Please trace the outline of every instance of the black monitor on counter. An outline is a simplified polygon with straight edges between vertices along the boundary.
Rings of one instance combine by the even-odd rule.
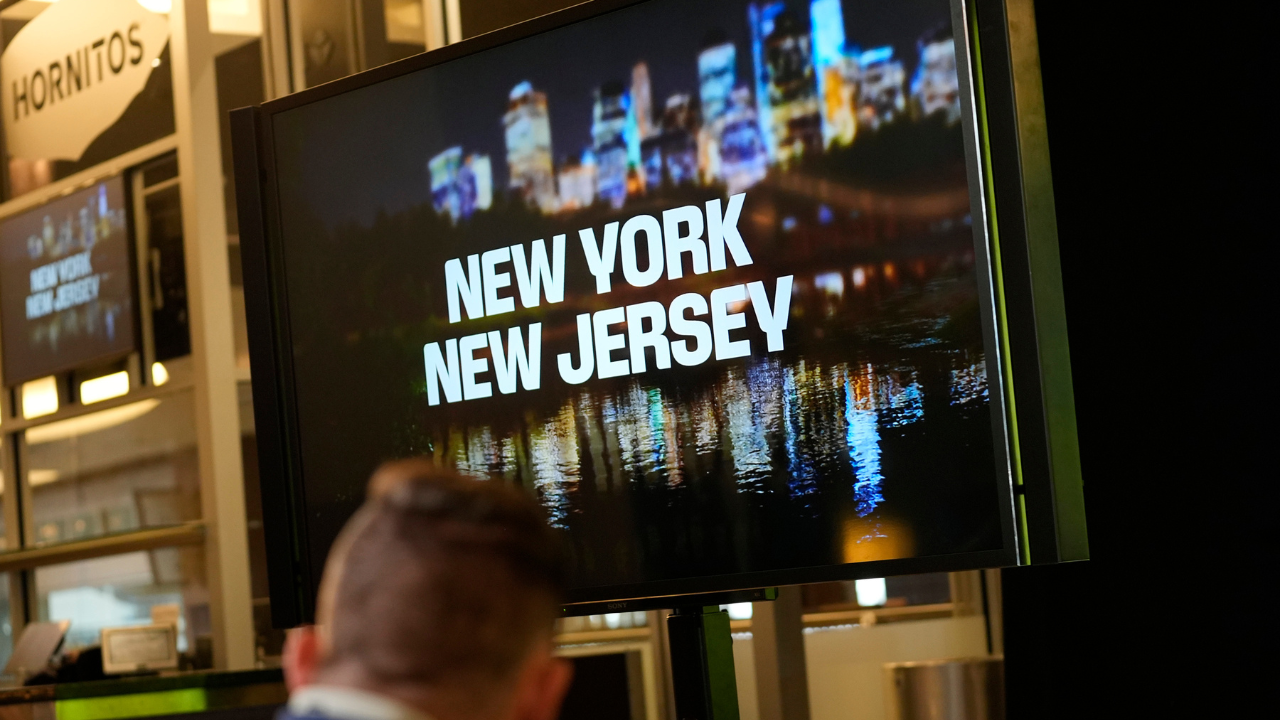
[[[1087,557],[1066,348],[1054,245],[1040,233],[1024,158],[1035,139],[1019,126],[1036,108],[1023,107],[1002,3],[867,0],[780,1],[599,0],[234,113],[239,210],[274,618],[284,626],[312,617],[316,586],[331,541],[361,501],[368,474],[384,459],[424,455],[473,475],[522,487],[539,499],[570,551],[571,605]]]
[[[11,386],[33,379],[124,356],[136,348],[136,318],[129,225],[123,176],[115,176],[0,221],[0,334],[2,338],[4,382]]]

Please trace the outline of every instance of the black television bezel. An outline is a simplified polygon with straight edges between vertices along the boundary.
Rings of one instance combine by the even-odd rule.
[[[117,361],[139,351],[141,347],[141,309],[139,299],[139,279],[137,273],[136,237],[135,230],[137,219],[134,212],[132,187],[127,172],[118,172],[95,179],[90,183],[31,207],[0,219],[1,224],[22,216],[38,213],[49,204],[106,183],[119,182],[124,205],[125,220],[124,224],[127,282],[130,304],[128,319],[132,339],[127,347],[65,361],[33,373],[13,375],[6,372],[12,349],[5,346],[3,334],[0,330],[0,373],[5,387],[13,388],[33,380]]]
[[[1060,526],[1073,525],[1054,515],[1055,481],[1079,492],[1078,457],[1074,476],[1057,478],[1047,447],[1052,439],[1043,416],[1049,411],[1037,367],[1014,374],[1007,359],[1010,348],[1042,363],[1037,332],[1046,303],[1028,313],[1006,313],[1010,304],[1030,304],[1035,294],[1026,257],[1034,242],[1018,229],[1027,225],[1027,209],[1014,200],[1022,194],[1024,169],[1017,124],[1016,86],[1005,4],[1030,0],[950,0],[959,62],[972,205],[984,218],[974,217],[975,249],[987,276],[978,278],[985,309],[982,326],[987,347],[994,435],[997,441],[997,474],[1007,469],[1008,490],[999,492],[1005,546],[996,550],[658,581],[632,585],[571,590],[565,614],[598,612],[603,603],[674,597],[685,595],[891,575],[1010,566],[1032,562],[1028,538],[1037,538],[1036,562],[1076,559],[1059,553]],[[288,298],[282,287],[283,270],[271,119],[275,114],[651,0],[593,0],[585,3],[232,113],[232,130],[253,391],[273,624],[286,628],[314,618],[314,592],[321,569],[310,564],[289,338]],[[990,74],[983,75],[978,43],[991,48]],[[1003,235],[996,234],[996,210],[1012,219]],[[999,272],[1001,264],[1027,270],[1026,276]],[[993,167],[1001,168],[999,189],[991,188]],[[1013,406],[1013,388],[1030,401]],[[1071,415],[1071,449],[1074,453],[1074,419]],[[1030,515],[1039,533],[1027,529]]]

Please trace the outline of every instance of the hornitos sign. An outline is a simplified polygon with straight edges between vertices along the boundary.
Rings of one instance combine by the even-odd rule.
[[[4,125],[8,155],[16,158],[78,160],[96,136],[116,122],[145,85],[169,37],[167,17],[146,10],[135,0],[62,0],[49,6],[21,29],[0,57]]]

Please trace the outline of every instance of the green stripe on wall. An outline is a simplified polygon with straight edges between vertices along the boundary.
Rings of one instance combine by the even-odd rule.
[[[187,688],[167,691],[123,695],[56,700],[55,713],[56,720],[111,720],[203,711],[209,708],[204,688]]]

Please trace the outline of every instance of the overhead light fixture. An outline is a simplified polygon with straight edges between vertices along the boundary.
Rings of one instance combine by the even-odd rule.
[[[171,12],[172,8],[172,0],[137,0],[141,6],[149,11],[160,14],[167,14]]]
[[[152,378],[154,386],[161,386],[165,384],[169,381],[170,377],[166,367],[160,362],[154,362],[151,368]]]
[[[55,413],[59,408],[59,403],[56,380],[54,376],[49,376],[25,383],[22,387],[22,406],[24,418],[29,419]]]
[[[82,404],[90,404],[127,394],[130,388],[129,376],[127,371],[121,371],[84,381],[80,385],[80,400]]]

